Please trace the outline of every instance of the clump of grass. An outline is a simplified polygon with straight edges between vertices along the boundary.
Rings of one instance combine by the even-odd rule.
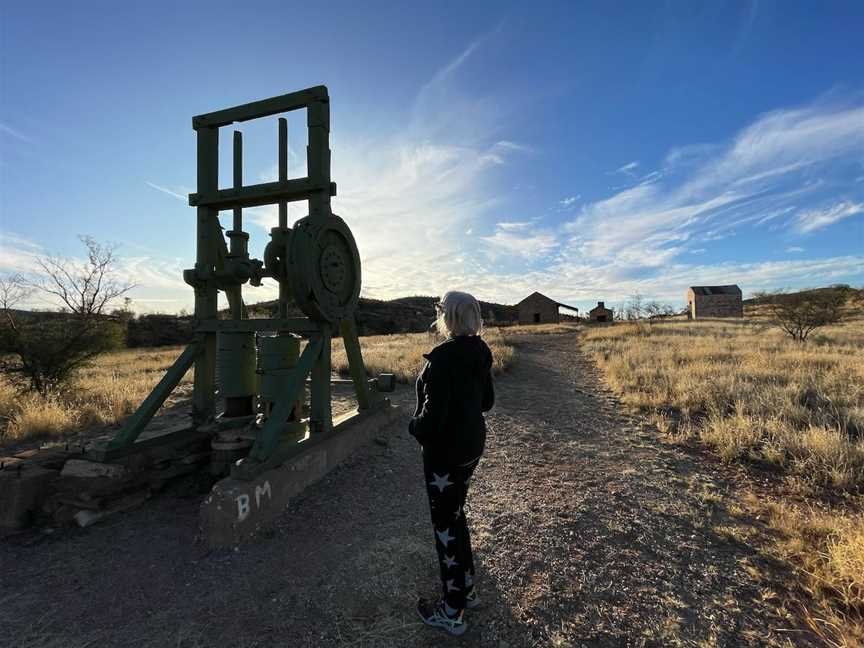
[[[623,325],[587,330],[583,343],[604,371],[606,379],[626,403],[653,414],[662,413],[667,434],[678,439],[688,435],[713,447],[724,460],[751,460],[771,463],[791,474],[802,475],[822,485],[847,490],[864,487],[864,339],[861,322],[825,330],[818,343],[799,344],[757,322],[677,321],[644,325]]]
[[[798,506],[778,502],[763,503],[751,498],[751,506],[766,512],[769,524],[781,534],[772,549],[777,557],[791,564],[800,574],[805,587],[814,599],[823,603],[825,617],[809,615],[809,622],[815,631],[838,646],[860,646],[864,640],[864,514],[849,515],[841,511],[805,510]]]
[[[21,393],[8,381],[0,380],[0,444],[11,444],[62,436],[73,433],[80,428],[119,422],[133,412],[161,378],[164,372],[174,361],[181,352],[181,347],[166,347],[155,349],[128,349],[104,354],[81,370],[63,391],[44,398],[34,393]],[[181,382],[191,382],[193,372],[191,369]]]
[[[584,345],[603,370],[606,380],[624,402],[648,413],[662,434],[676,442],[700,441],[714,449],[723,460],[768,463],[786,473],[786,482],[799,485],[789,493],[796,499],[811,496],[824,488],[842,493],[846,508],[813,510],[791,502],[768,503],[751,496],[749,508],[767,513],[767,523],[779,533],[769,552],[792,565],[820,610],[814,615],[805,604],[804,619],[830,646],[850,647],[864,645],[864,518],[860,494],[864,486],[864,323],[860,320],[841,326],[826,327],[819,337],[802,345],[756,321],[675,321],[635,326],[626,324],[588,330],[583,337]]]

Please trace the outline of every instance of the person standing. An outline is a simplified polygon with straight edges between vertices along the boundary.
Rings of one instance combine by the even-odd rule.
[[[486,435],[485,413],[494,406],[494,388],[491,375],[492,353],[481,337],[482,321],[479,302],[469,293],[448,291],[437,305],[436,329],[447,339],[424,356],[426,363],[416,382],[417,405],[408,430],[422,446],[424,476],[429,501],[443,594],[438,601],[418,600],[417,611],[424,623],[444,630],[453,635],[462,635],[467,629],[463,611],[480,605],[474,582],[475,571],[468,527],[464,507],[470,482],[484,450]]]

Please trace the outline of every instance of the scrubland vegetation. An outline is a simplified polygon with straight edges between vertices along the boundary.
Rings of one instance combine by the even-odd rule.
[[[583,337],[585,348],[599,364],[610,387],[617,392],[623,402],[649,414],[669,440],[680,443],[701,442],[727,461],[738,461],[772,468],[786,479],[774,498],[750,497],[746,500],[777,532],[775,544],[765,550],[791,565],[824,610],[807,621],[834,645],[853,646],[864,640],[864,389],[864,321],[860,317],[845,324],[825,327],[804,343],[794,341],[764,320],[638,322],[591,329]]]
[[[153,349],[128,349],[104,354],[79,371],[64,390],[50,393],[44,397],[35,392],[22,393],[0,374],[0,446],[31,440],[54,438],[75,434],[82,429],[119,422],[133,412],[181,352],[182,347],[162,347]],[[383,372],[395,373],[401,383],[413,381],[424,362],[421,355],[437,343],[434,337],[424,333],[362,337],[361,344],[368,372],[373,375]],[[495,359],[494,372],[504,371],[513,360],[514,351],[498,329],[490,328],[483,335],[492,349]],[[348,367],[341,338],[333,341],[333,369],[344,376],[348,376]],[[184,383],[192,383],[193,369],[183,379],[178,395],[182,396]]]

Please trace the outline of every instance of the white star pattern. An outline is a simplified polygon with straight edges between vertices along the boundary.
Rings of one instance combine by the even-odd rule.
[[[447,581],[447,590],[448,592],[453,591],[459,591],[460,589],[453,584],[455,579],[451,579]]]
[[[449,542],[455,539],[455,536],[450,536],[449,532],[449,528],[442,531],[435,531],[436,534],[439,540],[443,544],[445,548],[448,546]]]
[[[445,555],[445,557],[442,561],[446,566],[448,569],[454,567],[452,566],[458,565],[458,563],[455,559],[455,558]]]
[[[434,480],[431,482],[429,482],[429,485],[434,486],[438,488],[440,494],[448,486],[454,483],[449,481],[449,473],[442,476],[433,473]]]

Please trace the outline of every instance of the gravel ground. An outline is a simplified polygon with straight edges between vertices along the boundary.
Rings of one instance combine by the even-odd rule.
[[[819,645],[776,610],[784,596],[782,567],[768,562],[740,538],[762,531],[734,505],[735,485],[711,464],[685,451],[659,442],[653,429],[623,413],[615,398],[602,387],[595,367],[580,354],[575,334],[518,337],[517,367],[497,382],[498,400],[491,416],[487,452],[472,482],[467,513],[473,536],[483,608],[469,613],[469,632],[456,640],[419,624],[412,609],[417,596],[435,594],[437,571],[418,448],[403,426],[366,448],[295,501],[272,532],[254,544],[232,551],[207,553],[196,537],[199,493],[187,483],[131,512],[90,528],[26,533],[6,539],[0,547],[0,646],[176,646],[411,646],[432,647],[447,643],[497,648],[532,646],[704,646]],[[412,389],[403,387],[393,398],[407,409],[414,404]]]

